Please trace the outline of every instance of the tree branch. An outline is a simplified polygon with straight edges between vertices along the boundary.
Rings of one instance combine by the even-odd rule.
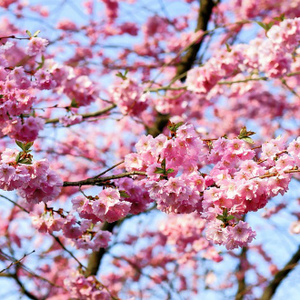
[[[247,290],[247,288],[245,280],[245,271],[243,267],[244,265],[244,263],[247,259],[247,252],[248,248],[247,247],[243,247],[241,253],[239,257],[240,261],[238,267],[238,271],[237,269],[238,275],[237,277],[238,281],[238,288],[235,300],[243,300],[246,292]]]
[[[96,177],[90,178],[83,180],[75,182],[71,182],[65,181],[63,184],[64,187],[69,186],[74,186],[93,185],[105,185],[108,181],[112,180],[126,177],[130,177],[134,175],[141,175],[145,176],[146,174],[145,172],[135,171],[131,172],[127,172],[115,175],[104,177]]]
[[[101,116],[102,115],[108,112],[117,106],[114,104],[112,104],[112,105],[105,108],[96,112],[92,113],[81,114],[81,115],[83,118],[84,119],[95,117]],[[49,119],[45,121],[45,124],[56,123],[60,122],[59,121],[59,118],[55,118],[53,119]]]
[[[14,278],[16,282],[19,286],[23,294],[27,296],[29,298],[35,300],[39,300],[39,298],[38,298],[26,289],[25,287],[18,277],[17,274],[14,274],[13,278]]]
[[[184,82],[186,78],[186,74],[188,70],[190,70],[197,57],[197,55],[202,45],[204,39],[206,35],[204,34],[198,43],[193,43],[195,44],[190,45],[184,56],[183,55],[180,62],[177,66],[176,74],[174,78],[177,78]],[[213,8],[215,4],[213,0],[199,0],[200,7],[198,16],[197,25],[195,31],[196,32],[200,30],[204,32],[207,31],[207,26],[212,13]],[[155,137],[161,133],[166,126],[169,120],[169,115],[158,113],[154,125],[150,128],[146,128],[148,133]]]
[[[300,259],[300,245],[297,250],[292,257],[287,263],[281,270],[277,272],[273,279],[266,288],[260,300],[269,300],[272,298],[281,282],[286,278],[291,271],[295,268],[298,263]]]
[[[101,263],[103,257],[106,252],[106,250],[105,248],[101,248],[97,251],[92,252],[90,256],[89,257],[87,269],[86,268],[85,275],[87,277],[92,275],[96,275]],[[114,228],[117,224],[117,222],[111,223],[109,223],[105,222],[102,227],[101,230],[112,232]]]
[[[188,50],[181,60],[177,67],[176,77],[190,70],[195,60],[203,42],[205,35],[204,35],[198,43],[194,43]],[[208,23],[212,14],[212,10],[215,5],[214,1],[210,0],[199,0],[200,4],[199,12],[198,16],[197,25],[195,31],[196,32],[200,30],[202,31],[206,31]],[[182,80],[180,81],[185,81],[186,76],[180,79]]]
[[[0,273],[2,273],[9,269],[10,267],[19,263],[26,257],[31,254],[35,252],[35,250],[34,250],[29,253],[23,255],[23,257],[18,260],[16,260],[12,262],[11,263],[9,266],[1,270]]]

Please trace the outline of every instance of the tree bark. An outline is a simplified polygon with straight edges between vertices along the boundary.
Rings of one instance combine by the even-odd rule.
[[[204,35],[199,42],[192,45],[189,48],[186,53],[182,58],[180,63],[177,65],[177,69],[176,76],[177,77],[185,73],[189,70],[190,70],[193,64],[196,59],[198,52],[200,49],[204,39]],[[198,17],[197,24],[195,31],[196,32],[200,30],[205,31],[207,30],[207,26],[210,18],[211,17],[213,8],[215,5],[214,1],[210,0],[200,0],[200,5]],[[185,81],[186,76],[185,76],[181,78],[181,81]]]
[[[243,267],[243,263],[247,258],[247,252],[248,248],[247,247],[243,247],[240,256],[240,261],[237,272],[239,272],[238,284],[238,288],[235,300],[243,300],[244,298],[244,296],[247,290],[247,288],[245,280],[245,271]]]
[[[300,259],[300,245],[297,251],[296,251],[292,257],[287,263],[281,270],[277,272],[273,279],[265,289],[262,296],[259,300],[268,300],[272,298],[276,291],[278,287],[281,283],[295,267],[298,263]]]

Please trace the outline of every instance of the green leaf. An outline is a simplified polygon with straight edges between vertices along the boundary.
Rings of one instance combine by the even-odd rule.
[[[32,146],[34,143],[35,142],[29,142],[25,144],[24,147],[24,151],[27,152],[28,152],[28,151]]]
[[[124,74],[123,74],[119,71],[116,75],[116,76],[122,78],[120,79],[126,80],[127,79],[126,75],[128,74],[128,70],[125,70]]]
[[[32,162],[32,160],[28,158],[27,158],[17,161],[22,164],[31,164]]]
[[[246,140],[245,141],[252,144],[254,143],[252,139],[248,137],[255,134],[255,132],[249,131],[248,132],[245,126],[241,129],[239,136],[237,137],[240,139]]]
[[[266,30],[266,24],[262,22],[258,21],[255,22],[264,29]]]
[[[165,171],[167,172],[165,173],[169,174],[174,172],[174,169],[171,168]]]
[[[232,51],[228,43],[225,43],[226,48],[228,52],[231,52]]]
[[[162,168],[165,172],[166,166],[166,159],[164,158],[161,163]]]
[[[156,174],[165,174],[165,170],[161,168],[158,168],[158,166],[154,172]]]
[[[242,139],[244,140],[244,141],[250,144],[254,144],[254,142],[250,137],[246,137]]]
[[[73,98],[71,102],[70,108],[71,107],[77,108],[78,106],[78,104],[74,98]]]
[[[26,30],[27,35],[30,37],[32,37],[32,35],[30,31],[28,30]]]
[[[130,194],[129,196],[124,190],[119,190],[120,196],[124,198],[130,198]]]
[[[272,18],[276,21],[283,22],[281,21],[285,20],[285,16],[286,15],[282,14],[278,17],[277,17]]]
[[[257,24],[262,27],[265,31],[266,37],[267,35],[267,33],[274,24],[274,22],[272,21],[268,23],[264,23],[259,21],[256,21]]]
[[[26,153],[30,152],[30,150],[29,150],[32,146],[34,142],[23,143],[19,141],[15,140],[17,141],[15,141],[18,146]]]
[[[274,24],[274,22],[270,21],[272,22],[267,23],[266,26],[266,31],[270,30],[270,29]]]
[[[228,215],[230,216],[227,216],[226,220],[227,218],[227,221],[231,220],[235,218],[233,215]]]
[[[1,94],[0,96],[0,100],[1,99],[5,96]]]
[[[224,221],[224,216],[223,215],[219,215],[216,217],[219,221],[220,219],[223,223]]]
[[[21,155],[22,153],[23,152],[19,152],[16,157],[15,161],[17,162],[15,163],[18,163]]]
[[[44,65],[45,59],[44,55],[42,55],[41,60],[41,61],[42,62],[38,63],[38,67],[35,69],[37,70],[41,69]]]
[[[22,142],[15,140],[17,141],[15,141],[18,146],[24,151],[25,151],[25,146]]]
[[[33,35],[33,37],[37,37],[40,32],[40,30],[37,30]]]
[[[169,130],[172,132],[176,132],[179,127],[184,124],[184,122],[181,122],[177,123],[170,123],[172,124],[168,126]]]

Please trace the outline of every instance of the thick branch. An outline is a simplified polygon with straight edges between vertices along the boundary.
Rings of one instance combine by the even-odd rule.
[[[183,55],[180,62],[177,66],[176,74],[174,78],[180,78],[181,81],[184,82],[186,78],[186,74],[188,70],[190,70],[197,57],[197,54],[199,51],[203,42],[205,35],[204,35],[199,42],[191,45],[190,46],[184,56]],[[200,4],[199,12],[198,16],[197,25],[195,31],[196,32],[200,30],[205,31],[207,30],[207,26],[210,18],[212,14],[212,10],[215,4],[213,0],[199,0]],[[146,128],[148,133],[155,137],[161,133],[166,126],[169,120],[170,115],[166,115],[158,113],[156,120],[154,124],[151,128]]]
[[[240,257],[240,261],[237,272],[238,274],[238,288],[235,300],[243,300],[244,298],[244,296],[247,290],[247,288],[245,280],[245,271],[243,267],[245,260],[246,262],[247,256],[247,248],[243,246],[239,259]]]
[[[19,286],[21,290],[21,292],[29,298],[35,300],[39,300],[39,298],[38,298],[26,289],[22,282],[20,280],[17,275],[14,275],[13,278],[14,278],[16,282]]]
[[[300,245],[298,249],[286,265],[278,272],[276,274],[265,290],[260,300],[269,300],[272,298],[281,282],[282,282],[295,267],[298,263],[300,259]]]
[[[196,59],[198,51],[199,51],[204,39],[204,35],[200,40],[201,41],[190,46],[186,53],[182,58],[180,63],[178,64],[177,69],[176,76],[178,76],[190,70],[193,64]],[[206,31],[209,20],[212,14],[212,11],[215,4],[214,1],[210,0],[200,0],[200,5],[198,18],[197,23],[197,28],[196,26],[195,32],[200,31],[198,30]],[[184,76],[181,80],[181,81],[185,81],[185,77]]]
[[[92,275],[96,275],[100,265],[103,257],[106,252],[106,250],[105,248],[101,248],[99,249],[101,250],[92,252],[90,256],[89,257],[88,264],[87,268],[85,272],[85,276],[87,277]],[[101,229],[105,231],[107,231],[112,232],[114,228],[117,224],[117,222],[111,223],[106,223],[108,222],[104,223]]]

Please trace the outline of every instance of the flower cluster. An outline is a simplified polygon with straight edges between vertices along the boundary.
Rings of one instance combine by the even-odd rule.
[[[241,247],[245,246],[249,243],[255,238],[256,234],[250,227],[248,223],[240,221],[234,226],[228,226],[224,227],[221,221],[216,221],[214,222],[210,222],[207,227],[206,234],[207,239],[214,242],[214,243],[219,244],[225,245],[228,250],[233,249],[237,247]]]
[[[26,48],[26,54],[30,56],[34,56],[45,51],[46,47],[49,43],[49,41],[45,39],[38,37],[31,37],[28,44]]]
[[[90,220],[83,220],[79,221],[75,215],[75,211],[70,211],[67,215],[63,214],[63,211],[54,211],[53,208],[46,208],[43,213],[37,210],[30,213],[32,223],[35,228],[40,232],[45,233],[45,232],[49,233],[58,232],[62,230],[64,237],[70,239],[75,246],[79,249],[91,249],[97,251],[101,248],[106,248],[110,240],[112,233],[108,231],[102,231],[98,225],[95,228],[95,224]]]
[[[9,135],[11,138],[26,142],[32,141],[36,139],[39,131],[43,129],[44,122],[41,118],[30,116],[25,118],[25,116],[30,114],[33,103],[36,101],[36,97],[31,93],[32,89],[30,80],[25,72],[23,67],[16,67],[11,71],[7,71],[2,67],[0,67],[0,89],[1,93],[0,104],[0,129],[4,135]]]
[[[169,51],[178,52],[185,48],[186,47],[194,43],[196,44],[196,43],[200,41],[203,35],[203,32],[200,30],[196,32],[183,32],[180,36],[179,38],[175,37],[171,38],[167,41],[167,48]]]
[[[149,194],[143,183],[143,182],[131,179],[132,178],[121,178],[118,182],[118,186],[119,190],[121,190],[125,191],[127,195],[126,198],[126,202],[130,202],[131,204],[129,213],[132,214],[137,214],[143,212],[153,200],[149,197]]]
[[[12,4],[18,1],[16,0],[4,0],[0,2],[0,6],[6,8],[7,8]]]
[[[91,199],[80,196],[73,199],[72,201],[73,205],[73,209],[76,210],[81,218],[104,222],[105,221],[110,223],[118,220],[124,217],[129,213],[130,209],[131,203],[125,201],[121,201],[121,195],[117,189],[110,188],[106,188],[101,191],[98,196],[94,197],[90,197]]]
[[[204,66],[191,69],[188,73],[186,83],[189,90],[201,94],[207,94],[222,78],[226,78],[238,73],[245,72],[250,74],[254,70],[258,70],[264,72],[269,78],[278,78],[284,76],[290,71],[293,60],[292,53],[298,45],[300,36],[300,18],[296,18],[282,21],[279,25],[274,25],[268,32],[268,39],[257,38],[251,41],[249,45],[237,45],[228,50],[221,50],[207,62]]]
[[[233,49],[229,52],[225,50],[220,51],[217,55],[211,58],[204,66],[191,69],[187,74],[186,84],[189,90],[196,93],[203,94],[207,94],[222,78],[230,76],[235,72],[239,72],[239,65],[242,61],[242,53],[240,48],[236,48],[238,49]]]
[[[143,180],[151,198],[157,202],[157,207],[161,210],[168,213],[191,213],[196,211],[208,221],[206,234],[208,239],[218,244],[223,244],[229,249],[245,245],[253,240],[255,234],[248,224],[242,221],[242,216],[251,211],[256,211],[265,206],[269,199],[279,194],[284,194],[287,190],[293,171],[300,156],[300,137],[286,148],[286,144],[283,138],[274,139],[262,145],[260,157],[258,160],[258,153],[251,149],[246,141],[252,133],[242,129],[239,138],[231,139],[221,138],[209,141],[209,147],[200,139],[191,125],[171,126],[172,137],[168,137],[162,134],[155,138],[151,136],[143,136],[136,145],[137,153],[126,155],[125,162],[128,171],[140,170],[146,172],[148,178]],[[203,174],[202,168],[204,164],[213,166],[209,173]]]
[[[80,123],[82,122],[83,118],[81,115],[71,115],[69,116],[64,116],[60,118],[59,117],[59,122],[64,126],[68,126]]]
[[[4,190],[18,190],[19,194],[30,204],[38,203],[42,201],[47,202],[54,199],[59,195],[62,185],[62,181],[58,175],[54,171],[50,169],[49,163],[47,160],[33,161],[31,159],[31,155],[27,153],[19,152],[15,150],[7,148],[1,155],[0,166],[0,188]]]
[[[271,41],[276,45],[280,46],[281,47],[283,46],[286,51],[290,52],[294,50],[299,44],[300,36],[300,18],[296,18],[294,19],[288,19],[284,20],[278,25],[273,25],[269,31],[268,32],[268,36]]]
[[[36,85],[38,87],[42,87],[45,89],[54,89],[60,93],[66,94],[72,101],[71,106],[74,107],[86,106],[93,102],[97,99],[98,91],[95,84],[87,75],[79,74],[75,74],[74,69],[69,66],[59,64],[50,59],[45,60],[43,68],[37,72]]]
[[[75,299],[79,299],[94,300],[98,299],[105,300],[111,300],[112,298],[105,286],[104,286],[93,276],[86,277],[78,272],[72,274],[69,278],[65,279],[64,283],[70,293],[70,298]]]
[[[133,116],[139,116],[148,106],[149,98],[148,94],[144,93],[144,88],[136,82],[130,79],[124,79],[122,82],[111,86],[109,90],[111,99],[115,104],[117,104],[123,114]]]
[[[185,91],[183,88],[182,90],[178,89],[180,90],[175,90],[167,91],[165,96],[161,97],[157,97],[157,98],[153,100],[156,110],[163,114],[169,114],[173,116],[180,116],[186,113],[189,106],[192,106],[191,103],[193,99],[193,94],[189,91]],[[180,88],[180,85],[174,85],[174,87],[176,87]],[[197,102],[199,102],[199,99],[197,99]]]
[[[51,208],[46,208],[44,213],[37,212],[31,213],[31,216],[33,224],[40,232],[49,232],[51,233],[62,230],[66,238],[71,239],[73,244],[79,249],[90,249],[97,251],[101,248],[106,248],[110,240],[112,233],[108,231],[102,231],[101,226],[103,222],[107,222],[111,223],[123,218],[130,212],[131,204],[130,202],[121,200],[121,195],[117,189],[107,188],[103,190],[95,197],[89,196],[85,197],[81,196],[77,197],[72,200],[73,205],[73,209],[65,215],[62,210],[60,211],[55,211]]]
[[[160,231],[166,238],[166,242],[168,245],[172,245],[177,253],[180,253],[181,258],[180,261],[189,261],[192,257],[197,255],[202,250],[202,256],[208,259],[214,260],[215,262],[219,262],[223,259],[213,246],[212,243],[207,240],[204,235],[204,231],[206,226],[206,220],[201,218],[196,212],[191,214],[183,215],[169,215],[168,220],[160,225]]]
[[[150,135],[142,137],[136,145],[138,152],[137,154],[130,154],[125,157],[125,164],[128,171],[135,171],[133,170],[145,171],[149,178],[145,181],[145,185],[149,192],[150,198],[156,201],[160,210],[170,213],[190,213],[196,210],[201,211],[201,204],[198,200],[200,196],[200,193],[204,191],[204,178],[196,172],[198,163],[205,161],[205,153],[204,144],[199,138],[191,125],[182,125],[177,131],[175,139],[169,139],[162,134],[155,138]]]

